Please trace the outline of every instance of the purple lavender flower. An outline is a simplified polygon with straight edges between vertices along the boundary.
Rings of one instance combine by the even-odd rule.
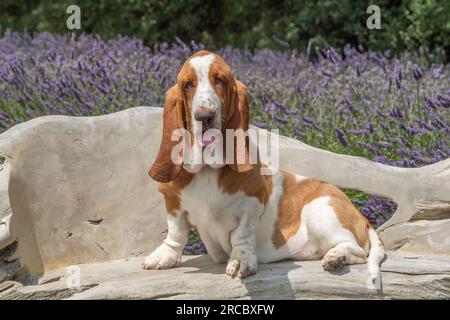
[[[298,81],[295,86],[295,91],[300,94],[302,93],[302,89],[300,83],[300,81]]]
[[[348,147],[349,145],[349,144],[345,136],[345,134],[343,130],[338,128],[335,129],[336,136],[338,140],[343,146]]]
[[[413,76],[416,81],[419,81],[423,76],[422,72],[420,68],[416,66],[413,70]]]
[[[400,82],[402,81],[403,77],[402,70],[400,66],[397,71],[397,77]]]
[[[390,116],[394,118],[403,118],[403,113],[398,107],[394,107],[390,113]]]
[[[327,56],[327,57],[333,64],[337,64],[339,61],[339,59],[337,54],[333,48],[328,48],[326,52]]]
[[[330,77],[331,79],[332,75],[329,71],[325,70],[321,70],[322,74],[327,77]]]
[[[359,64],[357,64],[356,67],[356,71],[357,77],[361,77],[361,68]]]
[[[437,99],[438,104],[443,107],[446,108],[450,108],[450,96],[446,96],[442,94],[438,94]]]
[[[438,80],[441,76],[443,72],[443,65],[441,64],[437,69],[433,64],[432,72],[432,76],[434,80]]]
[[[289,121],[286,119],[278,115],[276,115],[275,114],[274,119],[277,121],[283,124],[287,124]]]
[[[439,103],[428,97],[425,97],[424,100],[424,104],[425,108],[433,109],[436,108],[437,105],[439,105]]]
[[[308,42],[307,48],[306,51],[307,57],[309,57],[311,53],[312,45],[312,40],[311,38]]]
[[[401,80],[399,77],[396,77],[395,80],[396,85],[399,90],[402,89]]]
[[[348,110],[352,112],[356,111],[356,107],[349,101],[346,98],[343,102],[343,104]]]

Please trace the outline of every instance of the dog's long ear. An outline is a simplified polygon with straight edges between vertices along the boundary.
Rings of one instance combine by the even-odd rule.
[[[179,174],[183,164],[178,165],[174,163],[171,158],[172,149],[180,142],[178,141],[171,141],[172,134],[175,130],[184,128],[183,121],[184,117],[183,98],[177,85],[175,85],[166,92],[164,105],[163,118],[163,127],[162,138],[158,154],[148,173],[155,180],[161,182],[168,182],[174,180]]]
[[[241,81],[235,80],[235,86],[229,110],[230,117],[227,122],[227,128],[237,130],[242,129],[244,133],[247,133],[249,126],[249,108],[247,96],[247,88]],[[249,138],[245,137],[244,144],[238,142],[238,138],[234,137],[234,164],[230,164],[230,167],[237,172],[246,172],[254,168],[250,162],[249,151]],[[242,155],[244,158],[244,162],[238,160],[242,159]]]

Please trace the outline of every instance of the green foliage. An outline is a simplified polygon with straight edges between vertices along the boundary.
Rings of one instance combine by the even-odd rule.
[[[369,15],[365,11],[372,2],[365,0],[356,1],[348,0],[299,1],[295,0],[274,1],[270,0],[252,1],[230,0],[205,1],[197,0],[186,1],[178,0],[82,0],[74,1],[70,0],[1,0],[0,5],[0,34],[8,28],[14,30],[66,32],[66,8],[75,2],[81,8],[82,24],[82,32],[95,32],[107,38],[120,34],[143,38],[148,46],[163,42],[173,42],[176,36],[187,42],[193,40],[201,42],[214,49],[226,45],[237,47],[264,48],[276,49],[282,47],[284,41],[292,47],[304,50],[310,38],[319,47],[333,46],[341,49],[346,43],[377,51],[391,49],[394,54],[407,50],[428,49],[442,60],[445,55],[449,58],[450,44],[450,0],[423,0],[401,1],[380,0],[376,3],[381,9],[381,30],[367,30],[366,21]]]

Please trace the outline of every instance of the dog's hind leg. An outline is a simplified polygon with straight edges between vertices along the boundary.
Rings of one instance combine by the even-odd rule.
[[[338,244],[334,247],[328,250],[328,251],[322,260],[322,266],[325,271],[335,271],[341,269],[345,265],[366,263],[366,253],[356,242],[348,241],[346,242],[342,242]]]

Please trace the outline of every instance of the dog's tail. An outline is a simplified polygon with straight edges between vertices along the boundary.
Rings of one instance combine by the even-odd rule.
[[[380,262],[384,259],[385,255],[384,246],[376,231],[372,228],[369,228],[368,233],[369,237],[370,247],[368,259],[368,269],[369,275],[368,282],[368,286],[373,289],[381,289],[381,283]]]

